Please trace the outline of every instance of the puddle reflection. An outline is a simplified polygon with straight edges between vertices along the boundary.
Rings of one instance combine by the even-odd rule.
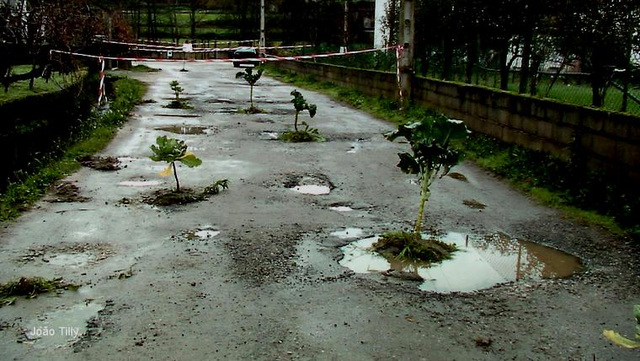
[[[504,234],[498,234],[481,237],[467,237],[460,233],[450,233],[440,238],[443,242],[455,244],[459,250],[453,254],[453,258],[430,267],[423,263],[394,261],[390,262],[379,254],[370,250],[372,245],[378,240],[377,236],[359,240],[341,248],[345,256],[339,263],[357,273],[380,272],[391,269],[415,272],[425,280],[418,286],[422,290],[444,293],[453,292],[467,292],[487,288],[500,283],[518,280],[531,280],[553,278],[566,278],[582,270],[582,266],[578,258],[557,250],[530,242],[514,239]]]

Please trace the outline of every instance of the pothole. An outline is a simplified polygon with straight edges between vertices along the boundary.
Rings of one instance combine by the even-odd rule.
[[[119,165],[120,161],[115,157],[107,156],[109,157],[93,156],[89,155],[76,158],[77,161],[84,166],[97,170],[108,171],[114,171],[122,169]]]
[[[210,134],[214,134],[218,132],[218,130],[213,128],[209,128],[200,126],[188,126],[182,125],[184,126],[170,126],[155,128],[157,130],[169,132],[177,134],[191,135]]]
[[[354,154],[361,150],[362,144],[365,140],[366,139],[360,138],[359,138],[355,140],[357,141],[352,142],[350,146],[350,150],[347,151],[348,154]]]
[[[363,234],[363,230],[359,228],[346,228],[343,230],[339,231],[335,231],[330,234],[333,236],[335,236],[341,239],[349,239],[361,237]]]
[[[583,268],[578,258],[563,252],[531,242],[512,238],[502,233],[484,236],[467,237],[460,233],[448,233],[440,238],[443,242],[455,244],[458,248],[451,260],[446,260],[439,264],[429,265],[422,263],[396,260],[390,261],[370,249],[377,240],[378,236],[358,240],[341,248],[344,258],[338,263],[358,273],[384,272],[388,275],[417,275],[416,280],[421,280],[418,289],[442,293],[459,292],[469,292],[488,288],[498,284],[512,281],[566,278],[582,271]]]
[[[463,200],[463,204],[473,209],[477,209],[481,210],[486,208],[486,205],[477,201],[473,199],[469,199],[471,200]]]
[[[231,104],[235,103],[230,99],[222,98],[218,98],[216,99],[211,99],[206,101],[207,103],[218,104]]]
[[[333,185],[325,175],[319,174],[307,174],[305,175],[287,175],[287,179],[284,183],[285,187],[299,193],[313,195],[324,195],[329,194],[334,187]]]
[[[87,202],[91,199],[80,195],[80,189],[74,184],[70,182],[66,181],[62,181],[57,183],[51,187],[51,192],[44,198],[47,202],[56,203],[60,203]]]
[[[453,172],[446,175],[454,179],[466,182],[468,182],[468,179],[462,174],[457,172]]]
[[[196,118],[200,117],[200,115],[194,114],[169,114],[162,113],[158,114],[153,114],[153,116],[169,117],[186,118]]]
[[[341,212],[350,212],[354,210],[350,207],[342,205],[337,205],[335,206],[330,206],[329,209],[334,211]]]
[[[32,343],[35,348],[54,348],[66,346],[78,340],[87,330],[87,322],[98,314],[104,307],[103,305],[91,302],[85,302],[68,307],[46,313],[33,320],[25,324],[24,336],[26,337],[26,343]]]
[[[215,226],[203,226],[198,228],[194,230],[190,230],[182,232],[177,238],[180,240],[195,241],[204,241],[212,239],[217,236],[221,233]],[[175,239],[177,237],[173,236],[171,237]]]
[[[279,136],[277,132],[265,131],[264,131],[259,134],[259,138],[262,140],[277,140]]]
[[[38,260],[57,266],[75,268],[80,268],[103,260],[111,256],[113,252],[108,244],[102,243],[78,243],[76,244],[65,244],[53,246],[49,245],[29,249],[28,253],[21,257],[20,261],[25,262],[30,262]]]
[[[156,180],[150,181],[143,181],[145,180],[136,181],[130,180],[132,181],[123,181],[118,183],[118,185],[122,186],[131,187],[154,187],[163,184],[163,182],[161,181]]]

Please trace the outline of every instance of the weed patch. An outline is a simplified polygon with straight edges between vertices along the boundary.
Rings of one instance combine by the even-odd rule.
[[[390,232],[383,234],[377,242],[373,244],[373,249],[388,259],[396,259],[416,261],[421,261],[429,263],[437,263],[451,258],[451,254],[457,249],[454,245],[447,244],[436,239],[423,239],[420,235],[413,232],[408,232],[401,231],[397,232]]]
[[[63,282],[63,280],[59,278],[51,280],[39,277],[28,278],[22,276],[19,280],[10,282],[5,284],[0,284],[0,307],[13,304],[17,298],[17,297],[24,296],[28,298],[34,298],[43,293],[53,293],[62,290],[76,290],[80,287],[79,285]]]

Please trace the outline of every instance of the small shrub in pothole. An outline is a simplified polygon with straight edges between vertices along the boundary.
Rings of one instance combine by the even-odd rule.
[[[466,138],[469,132],[465,125],[462,121],[452,120],[441,115],[427,117],[420,121],[398,126],[398,129],[384,135],[388,140],[393,141],[397,138],[404,137],[410,144],[412,153],[398,153],[400,160],[398,166],[405,173],[418,175],[420,180],[420,198],[417,219],[412,233],[406,232],[391,232],[384,234],[374,246],[375,250],[384,255],[403,258],[435,262],[450,258],[450,253],[455,250],[455,246],[446,244],[435,239],[422,239],[422,227],[425,205],[430,196],[430,186],[437,176],[444,177],[450,169],[460,161],[460,153],[449,145],[451,141]]]
[[[171,190],[158,190],[152,195],[144,198],[145,203],[157,206],[162,206],[181,205],[203,201],[210,197],[210,196],[219,194],[223,190],[228,189],[230,183],[228,179],[221,179],[206,187],[201,191],[190,189],[183,189],[179,192]]]
[[[155,155],[150,156],[150,159],[154,161],[163,161],[168,163],[168,167],[160,173],[163,176],[168,176],[173,174],[176,181],[176,192],[180,193],[180,185],[177,172],[176,162],[180,162],[185,165],[191,168],[196,167],[202,164],[202,161],[191,152],[187,152],[187,145],[182,141],[177,139],[169,138],[165,136],[161,136],[156,139],[156,145],[151,145],[151,149]]]
[[[165,107],[175,109],[192,109],[192,107],[186,100],[180,99],[180,94],[184,92],[184,90],[176,79],[170,82],[170,86],[175,95],[175,99],[174,99]]]
[[[305,127],[303,130],[299,130],[298,125],[299,114],[306,109],[312,119],[317,111],[317,106],[314,104],[309,104],[299,91],[294,90],[290,93],[294,98],[290,101],[293,103],[295,111],[294,122],[294,131],[287,131],[278,137],[282,140],[292,142],[300,142],[323,141],[324,139],[316,128],[310,128],[308,124],[304,120],[301,124]]]
[[[262,74],[264,70],[258,67],[257,72],[254,73],[252,68],[246,68],[244,72],[238,72],[236,75],[236,80],[241,78],[245,80],[250,86],[250,108],[242,110],[248,114],[254,114],[263,112],[260,108],[254,107],[253,98],[253,89],[256,82],[260,79]]]
[[[22,277],[17,281],[15,281],[4,284],[0,284],[0,307],[13,304],[18,296],[24,296],[28,298],[34,298],[43,293],[56,292],[59,290],[76,290],[81,286],[74,284],[66,283],[59,279],[48,280],[40,277],[26,278],[28,277]]]

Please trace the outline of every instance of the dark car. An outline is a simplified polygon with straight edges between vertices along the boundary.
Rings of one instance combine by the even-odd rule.
[[[234,51],[232,55],[232,59],[252,59],[254,60],[233,61],[234,67],[239,67],[243,64],[248,64],[254,66],[260,65],[263,61],[257,60],[259,57],[255,48],[245,47],[241,47]]]

